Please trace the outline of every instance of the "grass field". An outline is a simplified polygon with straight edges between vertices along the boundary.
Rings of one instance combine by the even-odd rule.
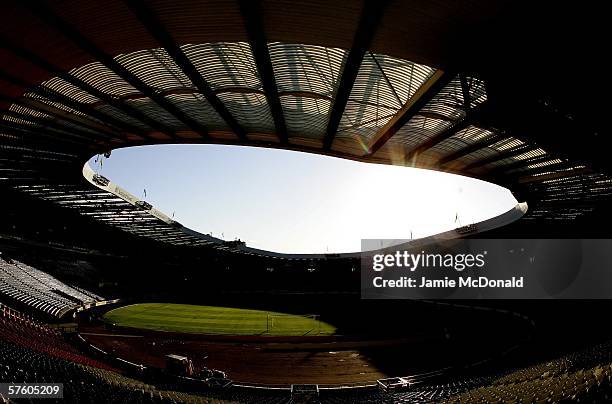
[[[172,332],[232,335],[293,336],[316,335],[333,335],[336,330],[332,325],[304,316],[265,311],[222,307],[176,304],[156,303],[145,303],[121,307],[110,311],[104,315],[104,320],[108,323],[120,326]]]

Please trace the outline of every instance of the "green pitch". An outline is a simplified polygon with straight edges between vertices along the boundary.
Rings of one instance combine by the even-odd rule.
[[[318,335],[332,335],[337,330],[333,326],[310,317],[274,312],[256,310],[220,307],[177,304],[155,303],[145,303],[126,306],[115,309],[105,314],[104,320],[108,323],[120,326],[174,332],[234,335],[291,336]]]

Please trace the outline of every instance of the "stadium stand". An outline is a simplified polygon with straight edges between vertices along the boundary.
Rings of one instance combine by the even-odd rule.
[[[580,352],[572,353],[561,358],[544,362],[497,377],[488,376],[454,381],[448,384],[419,387],[408,392],[394,395],[394,402],[490,403],[499,402],[520,402],[553,403],[566,401],[583,402],[609,402],[612,397],[612,343],[605,343]]]
[[[530,402],[543,403],[567,401],[592,402],[609,402],[612,397],[612,344],[607,343],[551,361],[544,362],[534,366],[516,371],[495,379],[489,384],[450,397],[446,402],[450,403],[471,402]]]
[[[206,403],[221,403],[221,400],[208,400],[178,392],[158,390],[154,387],[114,372],[111,367],[83,355],[63,339],[60,333],[0,303],[0,381],[5,382],[36,382],[41,383],[63,381],[65,386],[64,397],[71,402],[84,402],[95,403],[97,398],[104,397],[104,401],[109,403],[140,402],[170,403],[183,402]]]
[[[587,403],[608,402],[612,399],[612,357],[610,349],[612,344],[608,343],[580,352],[571,354],[559,359],[549,361],[524,369],[520,369],[498,377],[493,376],[464,378],[454,378],[449,382],[440,384],[424,382],[406,389],[388,392],[382,392],[371,389],[358,389],[330,390],[321,394],[321,402],[326,404],[357,403],[456,403],[534,403],[583,402]]]
[[[102,398],[104,403],[173,403],[182,402],[205,403],[223,403],[223,400],[209,399],[178,392],[158,390],[151,386],[103,369],[82,365],[69,360],[60,359],[2,340],[0,344],[0,379],[4,382],[35,382],[40,383],[64,381],[64,397],[66,401],[78,403],[95,403]]]
[[[289,397],[286,391],[278,392],[263,390],[259,393],[248,390],[234,390],[221,393],[212,392],[205,395],[191,394],[166,388],[175,386],[162,385],[158,387],[122,375],[105,364],[79,354],[71,345],[64,341],[59,333],[0,303],[0,382],[27,382],[48,383],[62,381],[64,385],[64,399],[69,402],[88,403],[97,403],[103,397],[104,403],[197,403],[216,404],[246,402],[257,403],[289,403]],[[0,396],[0,402],[9,402],[6,398]]]
[[[105,397],[105,402],[170,403],[274,403],[279,404],[292,402],[289,391],[282,389],[258,389],[235,386],[227,389],[201,392],[184,392],[182,387],[168,383],[154,385],[125,376],[106,364],[83,355],[63,338],[59,332],[5,305],[0,304],[0,379],[4,382],[64,382],[66,399],[72,402],[96,402],[96,397]],[[406,389],[385,392],[373,387],[322,390],[319,402],[324,404],[357,403],[398,403],[531,402],[544,403],[568,400],[586,402],[608,402],[612,395],[612,343],[605,343],[594,347],[499,376],[447,377],[447,383],[438,383],[439,375],[433,380],[422,378]]]
[[[13,260],[5,260],[0,257],[0,293],[5,295],[27,306],[52,316],[60,318],[70,310],[83,304],[92,303],[102,300],[100,296],[66,285],[52,276],[23,263]]]
[[[0,337],[3,341],[8,342],[36,351],[41,352],[53,357],[87,365],[101,368],[112,369],[108,366],[83,355],[74,347],[65,340],[60,332],[28,316],[0,303]]]

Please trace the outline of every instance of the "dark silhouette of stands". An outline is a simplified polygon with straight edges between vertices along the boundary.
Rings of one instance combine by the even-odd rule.
[[[64,394],[66,402],[93,403],[103,401],[109,403],[273,403],[293,403],[289,389],[248,388],[235,386],[222,390],[201,392],[186,392],[182,386],[165,383],[153,385],[123,375],[111,367],[97,360],[87,357],[66,341],[60,333],[33,319],[4,305],[0,305],[0,382],[64,382]],[[612,397],[612,343],[605,343],[580,352],[501,375],[489,375],[465,378],[448,376],[446,382],[439,382],[439,375],[433,380],[415,378],[413,384],[406,389],[383,391],[375,387],[347,389],[320,389],[319,403],[418,403],[501,402],[516,401],[545,403],[567,400],[579,400],[583,402],[608,402]]]

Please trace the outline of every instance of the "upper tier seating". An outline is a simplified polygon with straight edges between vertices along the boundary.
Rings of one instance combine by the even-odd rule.
[[[103,299],[95,294],[65,284],[48,274],[18,261],[12,260],[5,260],[0,257],[0,295],[5,295],[23,304],[55,317],[60,317],[70,310],[83,304],[92,303]]]

